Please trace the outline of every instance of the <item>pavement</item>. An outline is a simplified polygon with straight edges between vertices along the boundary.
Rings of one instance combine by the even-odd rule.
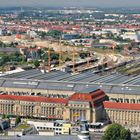
[[[61,135],[57,136],[44,136],[32,135],[34,136],[30,135],[29,136],[25,135],[27,136],[20,136],[22,137],[18,136],[20,137],[15,136],[11,137],[2,136],[1,135],[0,140],[81,140],[76,136],[65,136]],[[89,140],[101,140],[101,139],[103,135],[103,133],[94,133],[96,132],[90,134],[91,139]]]

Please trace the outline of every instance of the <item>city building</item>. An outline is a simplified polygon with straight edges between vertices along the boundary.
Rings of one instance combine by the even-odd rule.
[[[35,120],[31,120],[27,121],[28,126],[29,125],[33,125],[36,129],[38,131],[39,135],[70,135],[71,133],[71,131],[70,131],[72,127],[72,126],[71,124],[66,122],[62,120],[63,121],[59,120],[59,121],[57,120],[53,122],[49,122],[44,120],[33,121]]]
[[[11,54],[14,53],[19,52],[19,49],[17,48],[8,47],[4,48],[0,48],[0,54],[3,53],[7,54]]]
[[[5,120],[1,119],[0,122],[0,131],[2,131],[9,128],[10,126],[10,121],[7,119],[3,119]]]
[[[0,110],[1,114],[5,114],[20,115],[20,116],[26,118],[24,117],[43,119],[54,120],[58,120],[56,119],[71,121],[75,122],[79,120],[84,119],[88,121],[89,122],[95,122],[102,119],[103,105],[103,101],[107,100],[106,99],[106,95],[102,90],[93,88],[88,88],[86,89],[74,94],[68,98],[58,98],[34,96],[26,96],[6,95],[0,95]]]
[[[90,88],[96,87],[104,91],[108,97],[109,101],[127,103],[140,103],[140,80],[139,76],[133,76],[135,77],[119,74],[120,73],[115,73],[104,75],[96,74],[92,72],[84,72],[79,74],[73,75],[70,74],[66,72],[58,71],[52,71],[49,73],[43,73],[39,70],[32,69],[30,70],[26,70],[21,72],[17,71],[16,73],[5,73],[6,75],[0,77],[0,93],[2,94],[17,95],[35,95],[40,94],[44,96],[50,97],[63,98],[67,98],[74,94],[74,93],[85,89],[89,87]]]
[[[105,110],[104,109],[105,115],[105,117],[113,123],[117,123],[121,124],[125,126],[139,126],[140,124],[140,104],[123,103],[110,102],[104,102],[104,106]]]
[[[75,121],[83,119],[88,121],[89,122],[95,122],[100,120],[103,119],[102,116],[103,107],[102,104],[106,99],[106,95],[105,94],[102,90],[91,88],[86,88],[86,89],[81,91],[77,93],[75,93],[69,98],[67,107],[66,112],[66,120]]]
[[[121,35],[123,39],[128,39],[133,40],[137,42],[139,42],[140,40],[140,33],[138,32],[128,32],[124,33],[123,35]]]
[[[71,130],[70,132],[70,130],[72,126],[70,123],[64,123],[62,126],[62,135],[70,135]]]
[[[77,34],[63,34],[62,37],[62,39],[67,40],[75,39],[79,38],[79,35]]]

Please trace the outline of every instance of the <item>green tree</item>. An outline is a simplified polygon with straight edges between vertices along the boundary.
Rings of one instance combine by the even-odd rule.
[[[43,53],[44,53],[42,49],[38,49],[37,53],[39,58],[40,60],[41,58]]]
[[[6,115],[5,118],[9,119],[10,117],[10,115]]]
[[[131,133],[129,129],[125,129],[124,126],[121,130],[120,135],[121,139],[124,140],[131,140]]]
[[[2,117],[2,119],[9,119],[10,117],[10,115],[7,115],[3,114]]]
[[[2,116],[2,119],[5,119],[6,117],[6,115],[4,113]]]
[[[38,60],[36,60],[34,61],[34,65],[37,69],[40,65],[40,64]]]
[[[2,127],[0,125],[0,133],[4,132],[3,131]]]
[[[1,72],[4,73],[6,72],[6,70],[4,66],[1,67]]]
[[[119,124],[113,124],[111,125],[107,128],[103,137],[102,136],[102,140],[131,140],[131,135],[130,130],[128,130],[123,127]]]
[[[72,59],[68,57],[66,57],[65,61],[68,62],[66,61],[71,61]]]
[[[133,140],[138,140],[140,139],[134,138],[130,139]]]
[[[49,36],[53,37],[54,38],[59,39],[60,38],[62,33],[60,32],[62,31],[55,30],[52,30],[48,31],[46,35]]]
[[[21,121],[21,119],[19,115],[18,117],[17,115],[15,124],[18,125]]]
[[[59,54],[51,54],[51,60],[58,60],[59,58]]]

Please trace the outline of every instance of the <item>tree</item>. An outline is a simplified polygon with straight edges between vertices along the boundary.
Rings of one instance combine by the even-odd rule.
[[[5,118],[9,119],[10,117],[10,115],[6,115]]]
[[[6,117],[6,115],[4,113],[2,116],[2,119],[5,119]]]
[[[10,115],[7,115],[3,114],[2,117],[2,119],[9,119],[10,117]]]
[[[0,127],[0,133],[3,133],[3,130],[1,126]]]
[[[130,130],[126,129],[122,126],[119,124],[113,124],[111,125],[107,128],[103,137],[102,136],[102,140],[131,140],[131,134]]]
[[[124,126],[121,130],[120,135],[121,139],[124,140],[131,140],[131,133],[129,129],[125,129]]]
[[[17,115],[15,124],[18,125],[21,121],[21,119],[19,115],[18,117]]]
[[[115,49],[117,49],[119,52],[123,50],[123,45],[117,45]]]
[[[6,72],[6,70],[4,66],[1,67],[1,72],[4,73]]]
[[[38,60],[36,60],[34,61],[34,65],[37,69],[40,65],[40,64]]]
[[[59,54],[51,54],[51,60],[59,60]]]
[[[72,59],[68,57],[66,57],[65,61],[68,62],[66,61],[71,61]]]
[[[37,53],[39,58],[40,60],[41,58],[43,53],[44,53],[42,49],[38,49]]]
[[[139,140],[137,138],[133,138],[130,140]]]
[[[48,31],[46,35],[49,36],[50,36],[56,39],[60,39],[62,32],[57,30],[51,30],[49,31]]]
[[[82,52],[78,55],[82,58],[80,59],[85,59],[89,54],[86,52]]]

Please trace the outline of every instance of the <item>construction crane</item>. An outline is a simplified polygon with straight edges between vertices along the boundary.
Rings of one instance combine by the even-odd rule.
[[[61,71],[62,61],[62,51],[61,40],[60,38],[59,45],[59,68]]]
[[[110,50],[108,49],[106,49],[106,62],[105,62],[107,65],[108,68],[110,65]]]
[[[111,46],[112,50],[112,66],[114,67],[115,54],[115,51],[116,43],[113,42]]]
[[[50,54],[51,56],[50,48],[49,46],[48,49],[48,72],[52,71],[51,70],[51,61]]]
[[[46,55],[44,54],[48,54],[48,61],[46,62],[48,62],[47,66],[48,68],[48,72],[52,71],[51,70],[51,52],[50,48],[51,40],[48,45],[47,44],[48,48],[49,49],[43,51],[45,52],[40,56]],[[43,65],[44,69],[44,72],[46,72],[45,60]]]
[[[92,49],[88,48],[87,51],[88,49],[87,58],[87,67],[91,66],[90,65],[90,58],[92,55],[91,51],[90,50]],[[90,40],[90,48],[92,46],[93,40]]]
[[[75,73],[75,50],[74,46],[72,46],[73,48],[73,58],[72,56],[73,60],[72,58],[73,62],[73,73]]]
[[[128,45],[125,45],[124,48],[123,52],[124,58],[124,62],[126,62],[127,51],[128,49]]]
[[[48,68],[48,72],[52,71],[51,70],[51,61],[50,57],[51,53],[50,48],[48,46],[48,50],[44,52],[41,56],[46,55],[44,54],[48,54],[48,66],[47,64]],[[43,65],[44,73],[46,72],[45,60]]]
[[[90,65],[90,49],[88,47],[87,51],[88,49],[87,56],[87,67],[91,66]]]
[[[106,63],[107,65],[108,68],[108,53],[107,49],[105,50],[104,48],[104,55],[103,64]]]

